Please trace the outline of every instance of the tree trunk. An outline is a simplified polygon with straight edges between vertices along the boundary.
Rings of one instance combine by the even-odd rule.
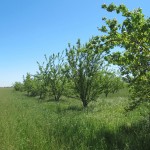
[[[108,93],[105,93],[105,96],[108,97]]]
[[[83,101],[82,99],[83,105],[85,108],[89,105],[88,104],[87,100],[84,99]]]

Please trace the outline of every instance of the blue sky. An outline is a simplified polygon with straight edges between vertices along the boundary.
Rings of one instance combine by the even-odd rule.
[[[102,25],[101,17],[105,16],[114,17],[114,16],[101,9],[101,4],[106,3],[125,4],[128,8],[132,10],[135,8],[141,7],[143,9],[143,13],[147,16],[150,16],[149,5],[150,4],[149,0],[129,0],[76,0],[0,0],[0,86],[10,86],[16,81],[22,81],[22,77],[28,72],[34,74],[38,70],[37,61],[42,62],[44,61],[44,54],[49,55],[53,53],[56,53],[65,49],[69,43],[75,44],[78,38],[80,38],[82,43],[83,43],[89,40],[89,38],[95,35],[100,35],[99,31],[96,29]]]

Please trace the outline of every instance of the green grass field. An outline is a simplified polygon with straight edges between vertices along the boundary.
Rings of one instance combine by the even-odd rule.
[[[124,108],[128,102],[128,94],[127,90],[122,90],[117,94],[113,95],[109,95],[107,99],[102,95],[97,102],[90,103],[87,109],[82,109],[82,104],[79,100],[63,98],[60,102],[51,101],[47,102],[41,102],[35,98],[31,98],[27,97],[24,93],[16,92],[10,88],[0,88],[0,150],[108,150],[118,150],[146,150],[150,149],[150,134],[149,119],[146,115],[148,110],[143,107],[130,113],[125,113]]]

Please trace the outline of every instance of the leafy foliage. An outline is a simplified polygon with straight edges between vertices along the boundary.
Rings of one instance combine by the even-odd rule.
[[[105,71],[102,75],[102,79],[101,79],[102,81],[101,86],[103,90],[103,92],[105,95],[107,97],[109,93],[115,93],[117,92],[124,87],[124,84],[120,77],[117,77],[114,72],[109,71]]]
[[[39,67],[42,73],[43,71],[44,73],[44,79],[45,81],[43,82],[47,83],[47,85],[49,88],[49,94],[54,96],[54,98],[56,101],[60,101],[59,100],[63,93],[65,88],[65,84],[67,80],[66,76],[67,72],[67,66],[65,64],[63,56],[63,52],[62,54],[58,53],[59,54],[55,54],[51,55],[48,59],[45,55],[46,65],[46,67],[42,66],[39,63]]]
[[[126,7],[125,5],[121,5],[117,6],[112,3],[113,4],[107,5],[105,4],[101,6],[109,12],[115,12],[118,14],[120,14],[125,18],[122,23],[120,23],[115,19],[111,19],[103,18],[104,22],[105,20],[105,25],[98,29],[104,33],[104,36],[99,37],[97,41],[102,43],[99,46],[108,51],[113,48],[117,46],[118,46],[125,49],[123,53],[119,52],[114,53],[110,55],[107,58],[111,63],[119,65],[121,70],[122,75],[123,75],[127,78],[130,83],[131,93],[131,97],[133,101],[130,108],[132,109],[134,108],[142,102],[150,102],[150,86],[149,82],[150,64],[150,18],[145,18],[145,17],[140,8],[133,11],[129,11]]]
[[[24,89],[23,84],[20,82],[15,82],[13,86],[16,91],[23,91]]]
[[[32,88],[32,78],[30,73],[27,73],[26,77],[24,77],[24,82],[23,80],[24,84],[24,88],[26,92],[27,90],[27,95],[30,96]]]
[[[98,72],[104,68],[104,64],[103,53],[99,53],[95,54],[95,51],[96,49],[90,45],[87,44],[83,46],[81,46],[80,40],[78,40],[77,45],[72,47],[69,44],[69,49],[66,53],[68,61],[70,68],[70,79],[73,81],[74,85],[75,92],[77,93],[82,102],[84,107],[87,107],[88,103],[92,100],[96,100],[97,97],[101,94],[102,90],[100,87],[100,84],[97,77],[98,77]]]

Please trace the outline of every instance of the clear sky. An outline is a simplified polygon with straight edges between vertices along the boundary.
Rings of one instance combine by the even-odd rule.
[[[75,44],[78,38],[80,38],[82,43],[87,42],[91,36],[100,34],[96,27],[101,27],[102,23],[101,18],[104,16],[108,16],[107,12],[101,9],[101,4],[106,3],[125,4],[128,8],[132,10],[135,8],[142,7],[145,16],[150,16],[150,0],[85,0],[0,0],[0,86],[10,86],[16,81],[22,81],[22,77],[28,72],[32,74],[36,73],[38,69],[37,61],[42,62],[44,61],[44,54],[49,55],[63,50],[67,48],[67,44],[70,43]]]

